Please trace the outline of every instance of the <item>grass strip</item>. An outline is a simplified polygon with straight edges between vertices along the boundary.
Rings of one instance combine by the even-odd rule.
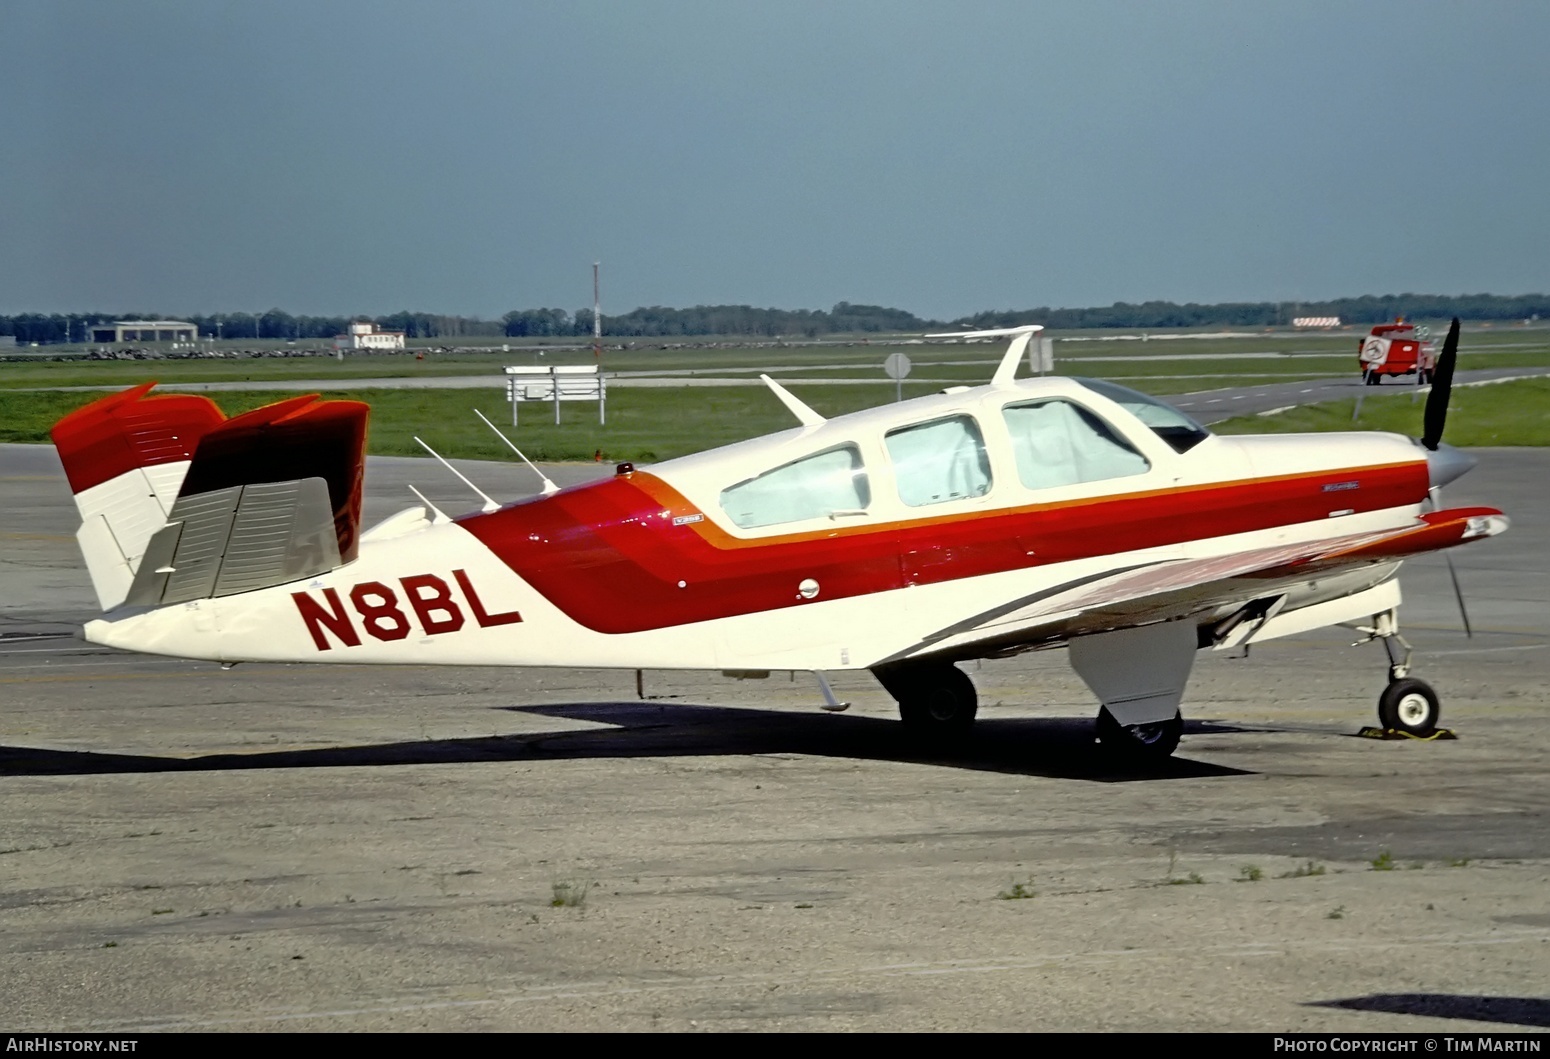
[[[1448,443],[1459,446],[1550,446],[1550,378],[1532,378],[1487,385],[1457,387],[1452,391],[1444,437]],[[1387,393],[1380,388],[1364,392],[1359,414],[1354,399],[1303,406],[1273,415],[1237,417],[1212,426],[1213,431],[1224,434],[1248,434],[1378,430],[1420,436],[1426,395],[1413,392]]]

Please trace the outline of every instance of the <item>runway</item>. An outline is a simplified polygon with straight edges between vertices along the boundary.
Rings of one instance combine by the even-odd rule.
[[[1550,731],[1550,450],[1477,449],[1481,466],[1447,490],[1449,505],[1493,504],[1514,517],[1512,531],[1455,553],[1477,635],[1465,638],[1441,556],[1406,563],[1402,622],[1458,740],[1391,743],[1359,739],[1384,681],[1382,650],[1333,629],[1256,647],[1248,659],[1202,654],[1185,700],[1186,736],[1175,760],[1154,772],[1119,772],[1092,748],[1093,703],[1058,651],[969,667],[983,703],[974,741],[956,754],[925,755],[901,740],[892,704],[864,673],[835,679],[850,712],[828,715],[805,674],[738,683],[710,673],[648,672],[638,701],[632,672],[212,664],[120,654],[73,638],[97,608],[74,543],[75,509],[51,448],[0,445],[0,953],[0,1021],[15,1031],[288,1030],[1306,1030],[1466,1033],[1548,1027]],[[475,505],[453,478],[423,460],[369,459],[367,522],[409,503],[408,480],[455,514]],[[501,500],[536,491],[529,470],[483,463],[475,479]],[[549,469],[564,485],[605,471],[589,464]]]

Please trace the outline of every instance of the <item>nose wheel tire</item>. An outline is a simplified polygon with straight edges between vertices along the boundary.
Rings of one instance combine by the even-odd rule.
[[[1440,717],[1440,705],[1435,691],[1424,682],[1413,678],[1402,678],[1391,682],[1379,698],[1378,713],[1382,726],[1386,729],[1417,735],[1428,735],[1435,731]]]
[[[1123,725],[1104,707],[1099,713],[1096,724],[1097,735],[1105,750],[1117,756],[1134,761],[1156,761],[1165,759],[1173,754],[1179,743],[1182,732],[1182,715],[1177,711],[1172,718],[1161,721],[1130,725]]]

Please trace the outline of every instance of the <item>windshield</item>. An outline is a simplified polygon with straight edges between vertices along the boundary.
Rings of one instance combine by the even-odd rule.
[[[1112,382],[1087,378],[1073,378],[1073,380],[1119,404],[1134,415],[1179,453],[1184,453],[1210,436],[1210,432],[1190,417],[1160,400]]]

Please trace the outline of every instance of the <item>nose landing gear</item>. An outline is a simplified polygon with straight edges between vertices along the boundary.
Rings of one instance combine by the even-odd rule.
[[[1379,698],[1378,713],[1384,729],[1415,735],[1429,735],[1435,731],[1440,714],[1440,708],[1436,692],[1424,682],[1413,678],[1400,678],[1390,682]]]
[[[1416,736],[1429,736],[1436,732],[1440,715],[1440,704],[1436,692],[1425,682],[1409,676],[1412,648],[1398,633],[1397,613],[1392,609],[1374,616],[1373,627],[1358,627],[1368,635],[1354,646],[1381,638],[1389,660],[1389,683],[1379,698],[1378,711],[1380,722],[1385,730]]]

